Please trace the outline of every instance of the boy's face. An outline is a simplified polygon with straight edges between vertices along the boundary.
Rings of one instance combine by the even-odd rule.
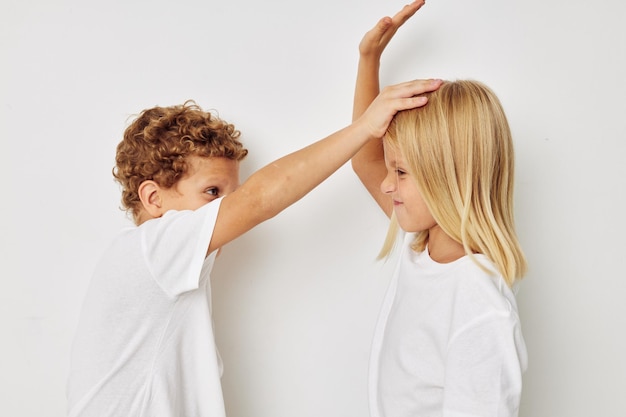
[[[239,162],[223,157],[209,157],[191,156],[187,158],[188,168],[187,174],[170,189],[162,190],[162,205],[165,210],[194,210],[216,199],[232,192],[239,186]]]

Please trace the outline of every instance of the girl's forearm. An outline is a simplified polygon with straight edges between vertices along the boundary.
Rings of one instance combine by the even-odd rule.
[[[380,91],[379,82],[379,75],[380,57],[363,57],[363,55],[359,61],[353,106],[353,114],[352,119],[353,121],[359,118],[366,110],[371,102],[376,98]]]
[[[361,148],[351,161],[352,168],[368,191],[389,217],[392,210],[391,201],[382,194],[379,187],[386,173],[386,169],[384,161],[384,152],[381,138],[374,138]],[[380,90],[379,77],[380,55],[362,56],[359,61],[353,108],[353,120],[359,117],[376,97]]]

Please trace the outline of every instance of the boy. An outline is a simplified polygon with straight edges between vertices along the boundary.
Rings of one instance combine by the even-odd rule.
[[[146,110],[128,127],[118,147],[114,175],[123,187],[123,202],[138,226],[122,231],[105,253],[92,277],[74,343],[68,385],[69,416],[156,416],[198,416],[225,417],[220,383],[221,367],[212,329],[209,276],[219,248],[297,201],[345,163],[369,140],[382,137],[396,111],[423,105],[426,100],[414,96],[430,90],[430,84],[424,81],[412,81],[384,89],[362,117],[349,126],[307,147],[277,160],[258,171],[239,187],[239,161],[248,154],[238,140],[239,132],[231,125],[189,103],[179,106]]]

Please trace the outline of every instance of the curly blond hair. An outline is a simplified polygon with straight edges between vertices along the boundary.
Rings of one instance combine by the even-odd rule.
[[[124,132],[123,140],[117,146],[116,165],[113,169],[113,176],[122,187],[122,200],[123,208],[132,215],[136,223],[142,205],[137,191],[141,183],[151,179],[164,188],[171,188],[188,172],[187,159],[190,155],[205,157],[222,157],[238,161],[244,159],[248,152],[239,140],[240,133],[235,127],[209,112],[204,111],[193,101],[188,101],[181,105],[166,107],[155,107],[142,111]]]

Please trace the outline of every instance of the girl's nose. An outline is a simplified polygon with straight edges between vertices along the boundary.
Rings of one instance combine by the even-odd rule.
[[[388,173],[381,183],[381,191],[386,194],[390,194],[394,192],[396,189],[396,180],[395,175],[392,174],[394,173]]]

